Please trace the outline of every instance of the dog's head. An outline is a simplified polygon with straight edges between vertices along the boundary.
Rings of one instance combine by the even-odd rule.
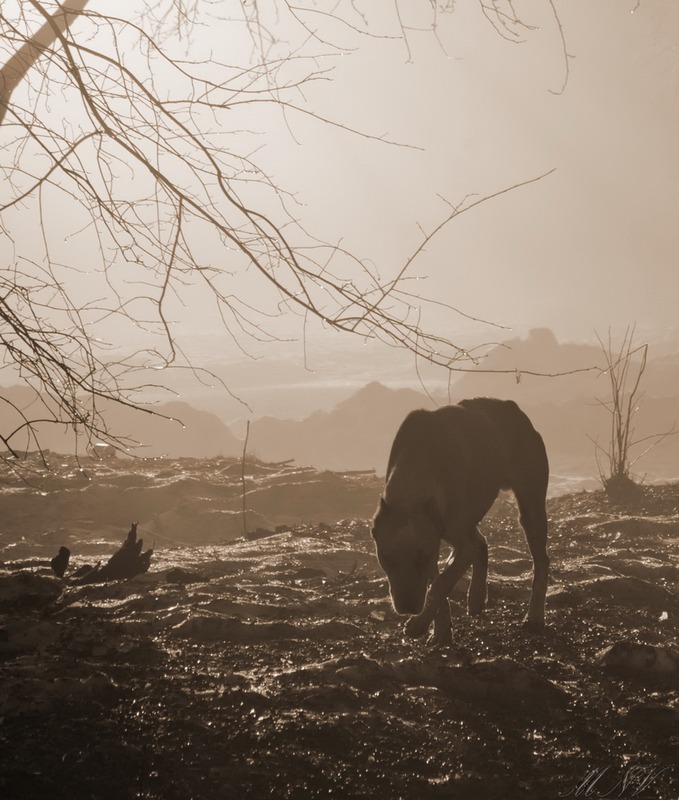
[[[433,500],[406,509],[388,504],[382,499],[373,520],[372,534],[375,541],[378,560],[388,578],[393,605],[398,614],[418,614],[423,608],[428,584],[436,565],[439,553],[442,525],[438,510]]]

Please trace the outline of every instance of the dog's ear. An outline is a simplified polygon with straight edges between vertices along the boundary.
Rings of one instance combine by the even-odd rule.
[[[389,514],[392,510],[390,506],[385,501],[384,497],[380,497],[379,505],[374,518],[375,520],[379,516],[383,518]]]
[[[376,523],[378,516],[383,516],[388,512],[388,507],[383,497],[381,497],[379,503],[378,508],[373,517],[371,531],[372,538],[376,538]]]

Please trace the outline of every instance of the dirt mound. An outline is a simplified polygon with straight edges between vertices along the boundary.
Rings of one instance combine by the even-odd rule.
[[[188,546],[227,542],[248,531],[309,523],[333,523],[343,519],[373,515],[383,484],[373,473],[331,473],[285,464],[267,464],[247,459],[244,472],[239,459],[139,459],[119,458],[102,461],[60,455],[51,457],[48,471],[36,454],[21,465],[26,481],[8,476],[0,487],[0,501],[3,511],[3,525],[0,534],[0,560],[52,556],[61,545],[83,553],[83,540],[89,553],[106,543],[109,547],[118,539],[120,529],[135,521],[144,537],[158,546]]]

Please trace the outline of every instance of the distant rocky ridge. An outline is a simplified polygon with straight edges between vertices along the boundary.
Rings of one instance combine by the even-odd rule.
[[[595,482],[598,476],[594,440],[604,449],[608,448],[610,418],[597,399],[606,399],[609,389],[607,378],[598,369],[604,364],[600,347],[583,344],[560,344],[549,329],[531,330],[526,339],[515,339],[497,346],[479,365],[478,370],[461,374],[451,386],[450,395],[429,395],[423,391],[388,387],[373,381],[328,411],[318,411],[301,420],[264,417],[251,421],[246,451],[265,461],[294,460],[298,465],[330,470],[375,470],[379,476],[384,474],[392,438],[406,414],[417,408],[430,408],[474,396],[493,396],[517,400],[545,439],[550,458],[553,486],[574,475]],[[184,402],[153,405],[153,411],[172,419],[137,413],[113,405],[107,409],[110,429],[139,443],[134,455],[180,457],[233,457],[242,454],[243,443],[216,414],[196,410]],[[651,352],[643,382],[646,393],[636,421],[635,439],[643,439],[679,425],[679,358],[668,354],[654,362]],[[636,468],[636,475],[654,478],[676,478],[679,474],[679,435],[672,435],[645,457]],[[73,451],[66,426],[43,426],[40,430],[41,446],[60,452]],[[28,407],[37,400],[29,389],[14,388],[0,392],[21,407]],[[6,403],[0,406],[0,430],[9,431],[17,421]]]
[[[101,402],[99,406],[106,419],[109,429],[119,438],[129,443],[130,454],[143,457],[204,457],[233,456],[242,452],[242,443],[218,417],[208,412],[197,410],[185,402],[175,401],[148,406],[149,413],[140,412],[111,402]],[[23,410],[28,418],[41,418],[50,416],[42,411],[38,394],[31,387],[0,387],[0,395],[6,402],[0,404],[0,432],[6,433],[21,425],[22,417],[11,404]],[[80,452],[84,451],[87,443],[83,441],[75,442],[72,428],[66,424],[42,423],[35,427],[41,449],[72,454],[77,446]],[[12,440],[11,445],[19,451],[33,451],[37,449],[35,438],[19,435]]]
[[[252,424],[248,449],[264,460],[281,460],[285,457],[323,469],[341,470],[374,468],[380,476],[385,473],[390,446],[397,429],[406,414],[417,408],[432,408],[434,403],[425,395],[414,392],[395,397],[399,392],[377,384],[372,384],[351,397],[344,409],[340,406],[332,412],[314,415],[302,421],[263,419]],[[593,489],[598,481],[598,468],[595,453],[595,440],[605,450],[609,439],[609,416],[593,399],[573,398],[560,403],[519,402],[545,440],[550,460],[553,494],[576,487]],[[676,478],[679,473],[679,434],[668,438],[645,456],[633,470],[637,476],[651,480]],[[639,417],[636,436],[640,438],[671,429],[677,416],[677,398],[647,398]],[[382,400],[381,411],[370,414],[360,412],[360,401],[365,398],[371,401],[378,397]],[[652,441],[648,441],[635,452],[641,453]],[[464,397],[460,396],[451,398],[452,403]]]
[[[603,358],[600,347],[583,344],[560,344],[549,329],[536,329],[525,339],[512,340],[496,347],[479,365],[478,370],[462,374],[452,385],[450,396],[433,395],[408,389],[391,389],[374,381],[328,412],[317,412],[301,421],[264,418],[251,424],[248,449],[264,460],[292,458],[301,463],[327,469],[354,469],[375,468],[379,474],[384,474],[392,438],[405,415],[416,408],[430,408],[474,396],[494,396],[517,401],[544,437],[550,458],[553,485],[558,488],[559,482],[578,475],[593,485],[599,476],[595,453],[595,440],[605,450],[608,446],[610,417],[598,400],[608,397],[609,388],[606,376],[601,373]],[[657,362],[649,361],[644,377],[645,396],[636,421],[635,439],[641,439],[672,429],[679,421],[679,359],[665,357]],[[641,477],[647,474],[652,478],[673,478],[679,476],[679,435],[670,436],[639,463],[637,473]],[[634,452],[639,455],[653,440],[648,440]]]
[[[251,425],[248,449],[264,460],[280,460],[293,457],[299,463],[310,464],[318,468],[337,470],[373,468],[381,474],[385,473],[390,442],[406,414],[415,408],[434,407],[433,402],[423,394],[410,389],[391,389],[374,381],[328,412],[319,411],[301,421],[285,420],[268,417],[257,420]]]
[[[603,373],[605,362],[601,348],[597,345],[582,343],[561,343],[549,328],[532,329],[525,339],[511,339],[492,349],[475,370],[463,374],[454,382],[455,397],[492,396],[513,399],[521,404],[560,403],[577,398],[589,402],[598,397],[603,398],[609,393],[608,377]],[[644,395],[649,398],[679,398],[679,353],[654,358],[651,345],[643,378]]]

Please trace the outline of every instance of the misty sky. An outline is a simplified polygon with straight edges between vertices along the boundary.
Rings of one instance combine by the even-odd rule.
[[[475,3],[456,4],[455,12],[438,17],[438,43],[430,32],[409,32],[407,48],[402,40],[346,39],[356,49],[335,62],[333,80],[305,93],[309,103],[321,113],[366,132],[423,148],[417,151],[375,143],[314,122],[292,118],[289,124],[298,144],[270,138],[257,157],[285,187],[297,192],[303,219],[319,235],[334,239],[377,264],[382,276],[395,273],[421,240],[421,228],[428,232],[466,198],[470,202],[555,170],[542,180],[484,203],[448,224],[416,261],[412,274],[421,277],[412,290],[507,328],[475,325],[443,308],[425,307],[423,321],[466,346],[509,338],[537,326],[552,326],[560,340],[594,340],[594,331],[622,331],[631,323],[649,341],[672,338],[677,330],[679,227],[676,220],[679,203],[679,62],[675,32],[679,27],[679,5],[669,2],[574,1],[556,4],[569,53],[568,78],[558,26],[547,2],[524,2],[516,7],[528,27],[520,44],[505,41],[492,28]],[[359,383],[370,378],[417,381],[411,355],[389,352],[382,371],[371,347],[309,325],[309,384],[346,379]],[[282,345],[260,354],[298,355],[300,350]],[[390,30],[386,7],[379,30]]]
[[[558,26],[548,3],[537,0],[516,6],[527,27],[520,43],[507,42],[494,31],[476,3],[457,4],[454,13],[439,15],[437,33],[409,31],[407,46],[401,38],[373,40],[334,33],[348,51],[333,61],[332,81],[305,90],[305,99],[321,114],[368,133],[422,149],[411,149],[376,143],[317,122],[293,116],[287,117],[294,140],[275,124],[256,158],[300,203],[300,217],[313,232],[370,259],[383,276],[396,273],[421,240],[421,230],[430,231],[456,206],[554,171],[539,182],[511,191],[458,217],[431,241],[412,269],[414,291],[511,330],[474,325],[442,308],[424,306],[423,321],[468,346],[509,337],[535,326],[551,326],[561,340],[593,340],[593,331],[622,330],[633,322],[645,338],[663,338],[677,329],[679,227],[676,223],[679,194],[679,62],[675,32],[679,27],[679,6],[671,0],[556,3],[568,51],[568,77]],[[309,337],[319,347],[360,354],[360,346],[310,324]],[[391,5],[375,15],[375,30],[396,34]]]
[[[545,3],[523,3],[516,6],[526,23],[540,28],[526,32],[523,45],[505,42],[491,28],[475,4],[457,4],[455,13],[439,17],[439,35],[447,56],[427,34],[411,34],[412,64],[402,42],[370,43],[337,68],[334,85],[323,88],[322,108],[365,129],[424,147],[424,153],[353,141],[333,131],[304,129],[297,157],[289,166],[303,188],[311,218],[322,219],[329,234],[341,219],[347,238],[379,263],[401,263],[417,242],[417,222],[429,231],[448,212],[443,198],[456,205],[472,194],[487,195],[555,169],[542,181],[490,201],[455,220],[428,246],[415,271],[428,277],[421,290],[470,314],[515,327],[551,325],[561,338],[590,337],[593,330],[637,322],[639,329],[653,331],[676,327],[679,290],[677,209],[679,197],[679,62],[675,32],[679,23],[679,6],[671,2],[576,2],[557,4],[570,58],[568,82],[560,95],[566,69],[556,23]]]
[[[368,260],[384,279],[396,274],[427,233],[456,207],[545,175],[541,180],[501,195],[462,214],[439,233],[414,262],[407,286],[414,292],[503,327],[478,325],[440,305],[422,306],[422,325],[469,347],[521,334],[531,327],[551,326],[560,340],[593,339],[593,332],[636,324],[640,334],[651,340],[676,336],[679,289],[677,209],[679,205],[679,60],[676,33],[679,28],[679,4],[674,0],[554,0],[558,21],[548,0],[521,0],[514,5],[524,25],[515,43],[501,37],[484,17],[479,2],[456,2],[453,13],[438,14],[436,32],[414,30],[432,21],[429,2],[401,4],[407,39],[397,27],[393,3],[370,4],[372,39],[337,24],[326,31],[342,53],[319,65],[335,67],[329,80],[308,86],[299,100],[321,115],[373,136],[382,136],[403,146],[384,144],[305,117],[258,107],[252,118],[254,158],[298,203],[295,213],[309,231]],[[300,343],[254,344],[250,351],[264,360],[290,359],[290,379],[303,382],[305,356],[311,383],[415,378],[412,356],[390,352],[383,370],[375,360],[375,349],[309,323],[306,353]],[[226,337],[219,338],[219,319],[207,311],[199,295],[187,294],[187,307],[177,306],[175,318],[190,351],[209,359],[211,366],[246,360]],[[225,40],[222,28],[196,30],[203,52],[215,51],[226,63],[251,47],[236,26]],[[298,339],[305,329],[300,320],[275,322],[280,334]],[[237,372],[240,382],[262,384],[256,363]],[[255,304],[260,290],[239,274],[237,287]],[[64,249],[79,247],[73,236],[63,236],[57,214],[58,239]],[[223,252],[209,253],[211,263],[225,263]],[[88,249],[81,244],[79,258],[86,264]],[[559,20],[569,56],[564,53]]]

